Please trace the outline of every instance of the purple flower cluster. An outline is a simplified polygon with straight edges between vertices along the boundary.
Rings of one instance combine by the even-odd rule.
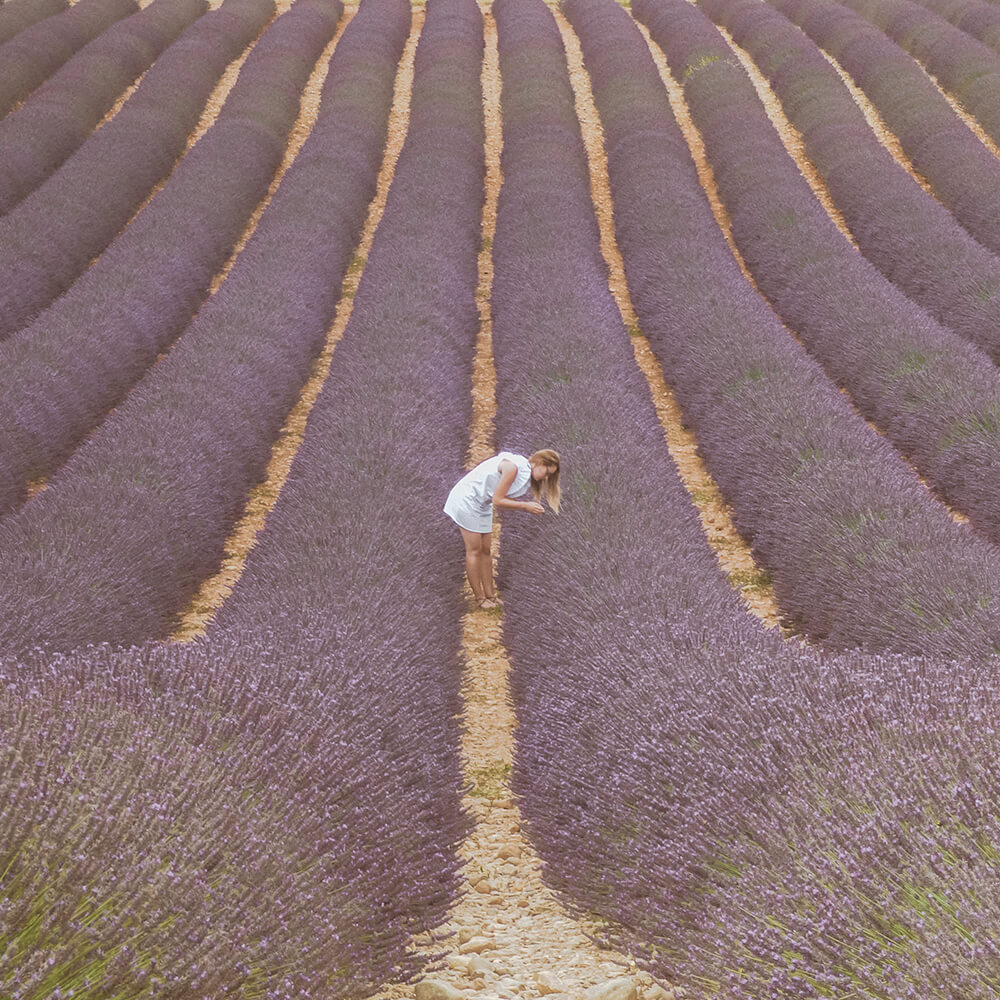
[[[455,724],[432,681],[384,669],[383,649],[309,648],[305,640],[281,646],[247,636],[204,644],[115,651],[107,647],[57,657],[29,654],[16,662],[0,660],[0,780],[5,806],[0,812],[0,994],[21,1000],[228,997],[291,1000],[345,1000],[367,995],[387,980],[417,971],[404,949],[410,937],[443,910],[454,887],[454,853],[447,850],[460,828]]]
[[[1000,9],[979,0],[921,0],[924,6],[936,14],[995,50],[1000,49]]]
[[[880,426],[941,497],[964,513],[990,540],[1000,543],[1000,372],[985,354],[936,321],[905,296],[842,238],[782,145],[744,71],[710,21],[683,0],[640,1],[636,9],[662,44],[676,78],[683,79],[686,100],[703,138],[732,226],[732,234],[761,290],[838,385],[846,387],[862,414]],[[964,269],[924,258],[927,270],[941,276],[912,275],[927,287],[963,283]],[[908,227],[907,219],[890,220],[883,214],[869,217],[869,224],[885,227],[894,221]],[[985,288],[1000,291],[1000,263],[993,259],[993,275]],[[843,136],[834,138],[837,159],[843,160]],[[965,285],[963,298],[975,302],[977,292]],[[980,320],[999,327],[1000,314]]]
[[[497,438],[504,446],[527,452],[558,444],[567,499],[558,517],[505,519],[500,574],[506,596],[505,637],[517,675],[522,663],[577,657],[583,648],[598,661],[604,656],[656,657],[673,621],[689,615],[695,627],[711,630],[716,621],[744,615],[705,540],[695,512],[675,470],[644,379],[637,367],[619,312],[609,290],[590,193],[587,164],[556,24],[542,2],[499,0],[495,7],[503,91],[503,177],[494,242],[493,337],[497,376]]]
[[[137,9],[136,0],[81,0],[69,9],[41,20],[22,14],[17,22],[24,26],[0,48],[0,65],[4,66],[0,79],[0,114],[5,114],[62,65],[79,49],[116,21],[135,13]],[[37,7],[47,11],[50,5],[43,0]],[[25,24],[24,20],[37,22]]]
[[[481,91],[482,19],[474,0],[431,0],[416,55],[410,127],[347,328],[280,499],[236,591],[207,638],[191,644],[115,650],[107,646],[60,655],[28,651],[16,662],[0,660],[0,786],[11,806],[0,819],[0,888],[7,890],[1,912],[0,992],[27,998],[65,994],[85,1000],[156,997],[350,998],[365,995],[392,977],[411,978],[423,964],[405,949],[414,934],[442,920],[458,889],[456,846],[471,825],[460,805],[460,542],[441,510],[444,469],[461,469],[471,406],[468,392],[478,324],[475,296],[485,165]],[[346,258],[322,224],[358,191],[339,187],[344,177],[360,173],[368,195],[385,133],[394,75],[411,18],[407,0],[366,0],[337,44],[318,121],[258,228],[258,261],[275,256],[279,234],[289,270],[258,305],[282,298],[287,315],[303,321],[311,288],[330,288],[336,275],[309,270],[309,259]]]
[[[824,180],[863,254],[888,278],[943,325],[955,330],[1000,362],[1000,261],[973,239],[941,204],[929,196],[881,145],[838,75],[812,42],[779,13],[746,0],[703,0],[700,7],[733,34],[736,42],[748,51],[781,100],[783,109],[803,137],[806,154]]]
[[[42,20],[65,11],[68,6],[68,0],[9,0],[0,9],[0,45],[10,41],[15,35]]]
[[[142,11],[120,21],[85,46],[30,97],[20,109],[0,122],[0,214],[8,211],[31,190],[40,184],[86,139],[118,97],[188,25],[208,9],[206,0],[157,0]]]
[[[275,436],[297,399],[334,314],[340,287],[374,190],[385,139],[395,71],[407,34],[409,11],[403,0],[369,0],[338,42],[325,83],[317,121],[229,275],[174,347],[33,500],[0,526],[3,573],[10,573],[12,601],[0,630],[0,645],[18,650],[40,642],[67,649],[99,640],[125,644],[166,636],[196,587],[221,564],[227,535],[243,509],[248,491],[262,479]],[[294,6],[318,44],[332,32],[337,9],[322,1],[300,6]]]
[[[292,11],[277,19],[255,44],[215,122],[178,165],[160,191],[90,269],[30,325],[0,344],[0,514],[6,514],[26,500],[28,481],[51,474],[90,430],[118,403],[190,321],[205,298],[212,278],[231,252],[255,206],[265,194],[284,153],[287,138],[298,113],[300,92],[333,27],[338,8],[332,0],[299,0]]]
[[[0,269],[5,279],[0,286],[0,340],[26,325],[59,294],[66,289],[117,234],[152,190],[173,168],[212,91],[226,67],[255,38],[274,11],[273,0],[227,0],[221,7],[202,16],[162,53],[117,115],[88,139],[54,174],[0,219]]]
[[[847,8],[824,0],[768,0],[840,63],[861,88],[898,139],[916,170],[932,184],[935,194],[974,238],[994,253],[1000,253],[1000,164],[957,116],[942,95],[909,55],[863,18]]]
[[[1000,57],[988,46],[960,30],[919,4],[904,0],[838,0],[844,5],[868,19],[925,66],[936,78],[942,88],[953,95],[979,122],[989,136],[1000,143]]]

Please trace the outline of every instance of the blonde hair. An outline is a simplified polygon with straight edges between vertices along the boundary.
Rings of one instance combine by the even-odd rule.
[[[551,474],[540,484],[536,484],[532,477],[531,488],[539,503],[544,496],[553,511],[558,514],[561,494],[559,481],[560,465],[560,455],[552,449],[543,449],[533,453],[529,458],[530,465],[542,464],[549,468]]]

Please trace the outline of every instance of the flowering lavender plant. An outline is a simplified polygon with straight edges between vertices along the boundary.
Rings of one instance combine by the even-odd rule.
[[[8,0],[0,10],[0,45],[10,41],[15,35],[42,20],[65,11],[68,6],[68,0]]]
[[[26,500],[29,481],[51,474],[181,333],[205,298],[212,278],[222,266],[274,176],[299,109],[299,96],[315,61],[334,28],[337,5],[326,0],[301,1],[274,22],[254,46],[214,124],[181,161],[164,186],[98,261],[30,325],[0,345],[0,513],[8,513]]]
[[[118,22],[88,44],[32,94],[19,110],[0,121],[0,213],[4,213],[42,182],[85,140],[114,102],[182,30],[208,9],[205,0],[158,0],[137,13]]]
[[[57,69],[79,49],[115,22],[138,11],[135,0],[82,0],[67,10],[27,25],[3,44],[0,55],[4,70],[0,83],[0,114],[5,114]],[[44,11],[49,9],[45,0],[36,7]]]
[[[6,277],[0,288],[0,340],[24,326],[78,277],[127,222],[156,184],[170,173],[202,111],[204,104],[226,67],[256,36],[274,11],[273,0],[229,0],[197,20],[164,51],[117,115],[94,134],[46,181],[0,219],[0,268]]]
[[[276,434],[297,399],[333,317],[340,286],[374,189],[391,105],[394,68],[401,54],[409,18],[404,0],[379,0],[365,17],[355,17],[338,44],[325,83],[317,122],[227,278],[171,351],[60,470],[46,489],[0,527],[2,559],[15,576],[18,607],[0,626],[0,644],[18,650],[40,641],[65,649],[100,640],[126,644],[167,635],[201,580],[219,568],[229,531],[243,509],[248,491],[262,479]],[[304,28],[328,38],[336,20],[336,9],[323,4],[303,7]]]
[[[877,4],[868,0],[839,0],[846,6],[869,20],[926,67],[927,71],[936,77],[941,87],[953,95],[979,122],[987,134],[996,141],[1000,141],[1000,56],[988,46],[950,24],[936,13],[910,0],[878,0]]]
[[[967,515],[992,542],[1000,541],[1000,484],[996,477],[1000,464],[1000,373],[989,358],[926,314],[883,277],[843,239],[814,196],[769,123],[749,80],[712,24],[690,4],[661,0],[636,7],[663,45],[676,77],[683,80],[686,98],[716,172],[718,187],[730,215],[733,236],[761,290],[838,385],[846,387],[862,414],[879,425],[942,498]],[[961,284],[944,261],[925,261],[929,268],[940,266],[940,277],[921,276],[925,287]],[[964,286],[959,298],[976,302],[982,289]],[[994,262],[995,276],[985,288],[1000,287],[1000,262]]]
[[[1000,252],[1000,164],[956,115],[932,82],[909,55],[866,20],[845,7],[816,0],[768,0],[836,59],[865,93],[900,142],[915,169],[932,183],[935,195],[976,239],[995,254]]]
[[[822,178],[863,254],[890,280],[943,324],[984,349],[997,362],[1000,354],[1000,261],[963,230],[954,217],[905,171],[878,140],[840,78],[812,41],[777,12],[744,0],[703,0],[701,7],[718,23],[729,29],[738,44],[748,51],[779,97],[784,110],[803,138],[806,154]]]

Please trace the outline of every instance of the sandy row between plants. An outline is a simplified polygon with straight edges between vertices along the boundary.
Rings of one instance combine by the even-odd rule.
[[[203,634],[219,607],[233,590],[256,539],[277,499],[305,433],[307,418],[328,374],[335,347],[340,340],[352,312],[353,298],[382,213],[406,132],[416,43],[424,16],[416,11],[395,83],[385,151],[377,182],[375,198],[370,203],[360,241],[343,281],[337,307],[323,349],[314,363],[297,405],[290,412],[275,441],[263,481],[251,491],[243,517],[237,522],[226,543],[224,560],[218,572],[203,583],[185,611],[172,638],[183,642]],[[267,194],[245,230],[238,248],[213,282],[213,291],[229,271],[237,254],[250,236],[270,198],[310,132],[318,114],[322,89],[335,46],[357,9],[357,3],[348,5],[337,31],[321,57],[303,93],[300,114],[294,126],[285,157]]]
[[[500,639],[502,611],[473,610],[471,592],[466,584],[465,593],[470,608],[463,620],[463,652],[465,663],[462,691],[464,705],[462,755],[470,790],[463,798],[463,805],[475,818],[475,827],[459,851],[463,861],[464,890],[445,923],[416,941],[416,951],[425,956],[446,951],[444,962],[427,968],[426,978],[470,998],[552,997],[557,1000],[580,995],[588,986],[629,975],[641,996],[661,996],[649,975],[639,973],[630,957],[598,947],[591,939],[600,927],[568,912],[542,880],[540,859],[522,831],[519,808],[511,798],[509,776],[513,762],[515,719],[508,683],[510,665]],[[486,49],[482,78],[486,132],[487,173],[477,296],[481,321],[472,384],[473,412],[467,461],[469,468],[494,453],[495,388],[490,301],[493,274],[492,251],[498,194],[501,186],[500,157],[502,134],[500,99],[501,86],[495,20],[484,3]],[[396,984],[379,991],[378,1000],[397,1000],[414,996],[415,986]],[[500,544],[500,518],[494,524],[494,559]],[[455,559],[462,559],[462,546],[456,530]]]

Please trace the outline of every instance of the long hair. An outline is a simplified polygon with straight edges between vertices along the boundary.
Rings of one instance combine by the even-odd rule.
[[[531,489],[537,501],[541,502],[543,495],[553,511],[558,514],[561,494],[559,481],[560,467],[560,455],[552,449],[542,449],[532,454],[529,458],[530,465],[543,464],[550,469],[550,475],[541,483],[536,483],[532,477],[531,484]]]

